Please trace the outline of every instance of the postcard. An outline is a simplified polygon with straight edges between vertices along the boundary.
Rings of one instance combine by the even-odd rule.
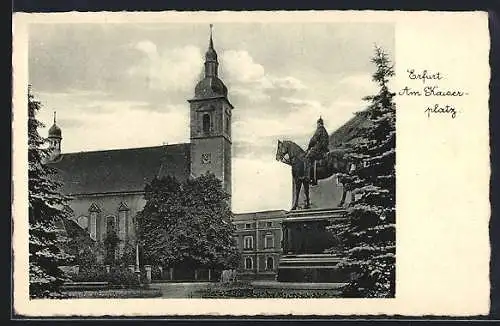
[[[40,14],[15,13],[13,17],[13,286],[15,314],[26,316],[100,316],[129,317],[193,315],[251,316],[256,315],[434,315],[469,316],[489,313],[489,218],[489,48],[488,17],[485,12],[322,11],[236,12],[164,12],[112,12]]]

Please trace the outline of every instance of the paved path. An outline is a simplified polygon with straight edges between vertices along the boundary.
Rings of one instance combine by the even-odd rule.
[[[202,289],[207,288],[210,283],[206,282],[189,282],[185,283],[155,283],[151,284],[151,287],[157,288],[162,291],[162,298],[200,298],[201,296],[194,292]]]

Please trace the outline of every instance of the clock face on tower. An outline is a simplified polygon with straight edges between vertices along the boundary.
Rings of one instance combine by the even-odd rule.
[[[211,161],[211,154],[209,153],[203,153],[201,157],[201,160],[203,164],[209,164]]]

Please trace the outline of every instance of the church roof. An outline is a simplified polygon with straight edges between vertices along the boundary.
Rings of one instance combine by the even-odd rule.
[[[57,179],[63,183],[63,192],[68,195],[117,192],[143,191],[146,183],[156,176],[172,175],[181,181],[187,179],[190,174],[190,144],[174,144],[151,147],[97,151],[62,154],[55,162],[49,164],[57,170]]]

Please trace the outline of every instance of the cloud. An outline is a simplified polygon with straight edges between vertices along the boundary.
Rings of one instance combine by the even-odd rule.
[[[269,99],[278,90],[287,91],[293,91],[302,90],[307,88],[300,80],[292,76],[276,76],[265,71],[264,66],[254,61],[254,60],[247,50],[229,50],[223,52],[221,60],[224,71],[224,77],[230,87],[231,92],[247,98],[252,102],[261,102]]]
[[[81,115],[80,118],[88,128],[76,128],[63,125],[61,120],[60,128],[66,136],[63,140],[63,146],[65,152],[107,149],[130,148],[148,146],[155,146],[165,143],[178,143],[187,142],[189,138],[189,130],[184,126],[188,125],[188,116],[181,111],[176,111],[164,113],[156,112],[149,112],[146,120],[143,111],[125,109],[120,112],[116,110],[112,112],[103,114],[96,116],[91,114]],[[66,127],[72,131],[69,133],[65,133]]]
[[[251,103],[261,103],[267,101],[271,99],[271,96],[259,89],[253,89],[248,87],[240,86],[234,86],[230,88],[230,95],[233,99],[235,97],[237,98],[239,97],[243,98],[243,101],[248,101]],[[235,101],[238,102],[238,100]]]
[[[143,52],[149,56],[154,57],[158,55],[158,53],[156,45],[152,42],[148,40],[143,40],[145,41],[141,41],[136,44],[135,45],[135,49],[136,49]]]
[[[286,76],[288,77],[274,78],[273,82],[277,87],[287,89],[300,90],[308,88],[298,79],[291,76]]]
[[[229,50],[223,52],[222,59],[222,63],[224,67],[224,71],[227,73],[227,77],[235,82],[248,83],[260,82],[265,86],[265,73],[264,68],[262,65],[255,63],[253,59],[247,51],[237,50]]]
[[[64,118],[62,119],[57,119],[57,124],[60,126],[65,126],[65,128],[69,128],[71,129],[76,128],[80,128],[84,126],[85,125],[84,122],[79,119],[71,118]]]
[[[189,137],[188,120],[189,114],[185,104],[177,105],[165,103],[152,110],[152,103],[145,101],[123,100],[116,100],[110,97],[94,97],[93,93],[75,92],[79,95],[70,96],[74,93],[39,93],[43,106],[38,115],[38,119],[44,123],[45,127],[39,130],[41,135],[46,136],[49,128],[52,124],[52,112],[57,109],[57,123],[61,128],[65,136],[63,143],[66,152],[70,151],[93,150],[107,148],[122,148],[158,145],[164,142],[174,143],[188,141]]]
[[[315,108],[320,110],[322,106],[318,101],[313,100],[309,100],[298,98],[292,98],[282,97],[281,100],[282,101],[290,105],[295,108]]]
[[[232,201],[233,203],[233,211],[237,213],[252,212],[256,210],[288,209],[291,205],[292,191],[292,183],[290,166],[271,160],[271,161],[247,158],[233,158],[233,184],[238,186],[233,187]]]
[[[202,66],[203,58],[199,48],[191,45],[169,49],[160,49],[152,42],[148,40],[143,40],[133,45],[133,48],[144,54],[143,59],[129,68],[127,73],[133,78],[139,78],[147,81],[148,87],[167,91],[186,91],[192,89],[200,74]]]
[[[341,93],[345,96],[349,96],[352,100],[354,94],[361,94],[360,98],[363,96],[376,93],[377,91],[377,86],[372,80],[371,74],[367,73],[359,74],[355,74],[347,75],[341,78],[336,85],[336,89],[343,92]]]

